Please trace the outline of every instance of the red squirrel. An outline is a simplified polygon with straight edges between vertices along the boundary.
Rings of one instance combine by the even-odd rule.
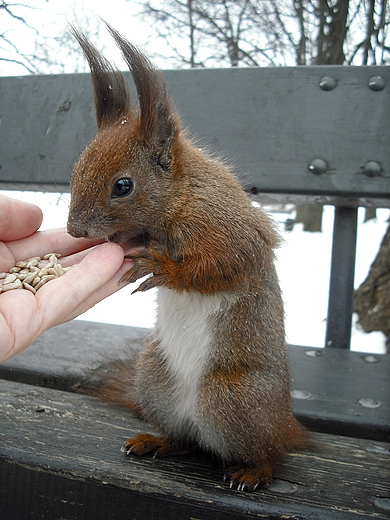
[[[187,137],[171,100],[163,77],[146,56],[111,27],[107,26],[131,71],[138,95],[139,107],[132,102],[123,75],[106,60],[81,32],[72,29],[90,65],[98,130],[95,138],[82,154],[72,173],[68,231],[72,236],[105,239],[121,244],[141,244],[140,248],[130,256],[135,263],[125,277],[130,283],[149,275],[136,290],[143,291],[158,287],[158,308],[153,337],[139,354],[132,368],[119,364],[115,385],[107,381],[106,397],[117,403],[133,408],[162,435],[144,433],[127,440],[122,449],[127,455],[153,453],[157,458],[185,453],[196,448],[216,455],[223,464],[225,477],[233,488],[249,490],[267,486],[272,480],[275,468],[288,451],[305,448],[308,436],[291,412],[282,297],[274,264],[274,250],[281,241],[269,217],[253,205],[228,167],[195,147]]]

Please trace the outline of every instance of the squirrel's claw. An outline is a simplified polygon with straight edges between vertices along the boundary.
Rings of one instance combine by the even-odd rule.
[[[164,262],[168,261],[173,262],[169,257],[168,252],[164,250],[158,245],[152,245],[125,257],[134,261],[134,266],[124,275],[123,280],[133,283],[139,279],[151,274],[149,278],[140,284],[138,288],[134,290],[132,294],[136,292],[148,290],[155,287],[166,285],[167,281],[167,276],[164,272]]]
[[[124,444],[121,449],[122,452],[126,453],[126,455],[134,454],[140,456],[156,451],[164,445],[164,438],[150,434],[140,434],[134,437],[127,440]]]
[[[135,254],[125,257],[134,261],[134,266],[124,275],[123,279],[131,283],[135,282],[135,281],[148,275],[158,273],[159,269],[158,263],[153,260],[152,258]],[[136,290],[147,290],[145,289],[138,289]]]
[[[133,294],[137,292],[144,292],[148,290],[159,286],[163,284],[158,282],[158,278],[159,279],[161,275],[152,275],[143,282],[134,290],[133,290],[131,294]]]
[[[187,452],[183,447],[173,440],[169,440],[164,437],[147,433],[143,434],[139,434],[134,437],[127,440],[120,450],[128,455],[133,454],[140,456],[142,456],[153,452],[153,458],[160,457],[166,457],[183,454]]]
[[[224,475],[224,480],[230,480],[230,488],[234,488],[240,491],[253,491],[259,488],[265,488],[269,485],[273,478],[272,475],[272,469],[266,465],[259,467],[231,467],[227,469]]]

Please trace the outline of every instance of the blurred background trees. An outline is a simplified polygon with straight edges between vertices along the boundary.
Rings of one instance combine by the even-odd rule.
[[[20,73],[41,74],[51,74],[69,72],[85,72],[89,70],[79,46],[68,30],[64,17],[60,20],[51,18],[45,14],[45,6],[49,1],[40,0],[32,2],[27,0],[0,0],[0,64],[10,64],[19,65]],[[97,42],[99,49],[103,50],[100,35],[102,25],[99,19],[93,16],[88,5],[82,2],[76,3],[68,2],[67,17],[74,20],[83,20],[83,30],[92,41]]]
[[[140,17],[153,23],[153,38],[159,38],[170,48],[172,57],[179,66],[201,67],[222,66],[326,65],[342,64],[355,65],[381,65],[389,63],[389,8],[387,0],[195,0],[145,0],[138,2],[141,7]]]
[[[20,42],[13,37],[12,32],[8,29],[10,22],[14,22],[18,25],[22,26],[27,30],[33,32],[37,37],[38,33],[38,30],[30,25],[26,19],[26,15],[31,7],[29,5],[22,3],[10,1],[0,1],[0,19],[1,23],[0,42],[0,61],[17,64],[30,73],[36,73],[37,71],[30,61],[30,56],[24,54],[20,47]]]

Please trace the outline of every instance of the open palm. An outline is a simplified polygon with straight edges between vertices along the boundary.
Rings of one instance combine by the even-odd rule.
[[[81,314],[106,297],[120,289],[127,282],[119,283],[133,262],[124,258],[125,251],[118,245],[113,243],[98,244],[90,240],[73,238],[63,229],[47,231],[37,231],[42,221],[42,212],[38,207],[28,203],[14,200],[0,195],[0,272],[9,270],[18,261],[34,256],[43,256],[47,253],[54,252],[60,253],[62,266],[77,265],[64,275],[46,284],[34,295],[26,290],[12,290],[0,294],[0,362],[5,361],[28,347],[38,336],[51,327],[70,320]]]

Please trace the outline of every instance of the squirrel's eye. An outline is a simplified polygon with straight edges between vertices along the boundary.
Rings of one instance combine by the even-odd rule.
[[[114,198],[123,197],[127,195],[132,191],[133,187],[133,183],[131,179],[129,178],[120,178],[120,179],[116,181],[113,187],[112,193],[112,197]]]

